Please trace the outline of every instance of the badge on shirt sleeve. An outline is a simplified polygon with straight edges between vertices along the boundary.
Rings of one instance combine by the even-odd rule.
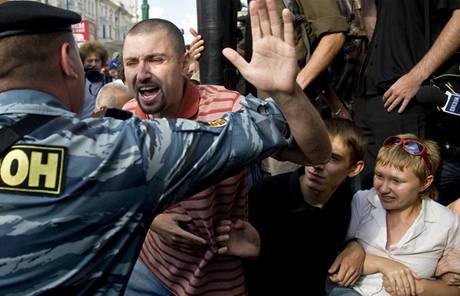
[[[57,147],[30,145],[15,145],[1,155],[0,162],[0,191],[5,191],[23,193],[50,195],[60,195],[63,190],[64,171],[66,150],[64,147]]]
[[[216,128],[225,126],[227,124],[227,120],[223,118],[219,118],[221,119],[216,119],[208,122],[208,125],[212,127],[215,127]]]

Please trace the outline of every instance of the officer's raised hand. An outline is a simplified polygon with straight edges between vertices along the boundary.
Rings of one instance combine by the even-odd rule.
[[[277,155],[278,158],[295,162],[306,165],[328,163],[331,153],[331,147],[325,126],[320,116],[296,82],[298,71],[294,42],[294,33],[292,15],[287,9],[283,10],[283,23],[282,25],[273,0],[252,0],[250,4],[251,28],[253,39],[253,54],[249,64],[235,51],[226,47],[223,52],[226,58],[236,66],[244,77],[259,90],[265,91],[277,102],[289,125],[289,129],[301,151],[294,149],[290,150],[286,149]]]
[[[246,79],[258,89],[263,90],[269,93],[280,92],[293,93],[296,87],[296,76],[298,72],[294,43],[292,15],[287,9],[283,10],[283,19],[284,27],[280,22],[275,3],[271,0],[255,0],[250,2],[251,29],[253,38],[253,54],[249,64],[235,51],[229,48],[224,49],[223,53],[227,59],[235,65]]]

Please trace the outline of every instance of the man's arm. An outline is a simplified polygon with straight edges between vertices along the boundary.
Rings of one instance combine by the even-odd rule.
[[[402,113],[415,95],[424,81],[439,67],[451,57],[458,49],[460,45],[460,17],[460,9],[456,9],[431,48],[424,56],[411,70],[396,81],[388,90],[384,95],[384,107],[390,112],[399,106],[398,113]]]
[[[298,85],[295,80],[298,71],[294,44],[294,33],[291,13],[286,8],[283,12],[284,28],[280,22],[273,0],[257,0],[250,2],[251,28],[253,39],[253,53],[250,64],[246,62],[237,52],[229,48],[224,49],[223,53],[239,70],[246,79],[258,89],[265,91],[276,100],[289,124],[290,130],[300,149],[304,153],[304,158],[301,162],[303,165],[325,163],[330,159],[331,147],[325,126],[320,116]]]
[[[311,55],[310,59],[307,63],[301,70],[298,75],[296,81],[303,90],[324,71],[328,67],[342,47],[345,40],[345,35],[341,32],[333,33],[322,36],[317,46]]]
[[[438,279],[439,280],[432,280],[420,279],[416,280],[416,284],[417,288],[416,287],[417,294],[415,295],[422,296],[430,296],[434,295],[439,296],[455,296],[460,295],[460,289],[456,286],[450,286],[442,280]]]
[[[345,41],[345,34],[341,32],[333,33],[326,34],[321,37],[319,42],[306,64],[299,73],[296,80],[302,89],[306,88],[330,65],[342,47]],[[334,90],[333,92],[329,85],[329,89],[324,96],[324,100],[334,114],[343,107],[343,104],[336,95]]]
[[[347,245],[343,251],[338,255],[328,271],[329,275],[329,279],[333,282],[345,287],[350,287],[354,285],[361,275],[363,270],[363,266],[366,255],[361,245],[356,241],[350,241]]]
[[[451,285],[460,286],[460,250],[456,249],[450,249],[441,259],[438,263],[435,275],[442,278],[447,284]]]
[[[369,42],[371,40],[375,29],[377,19],[376,10],[375,0],[362,0],[362,18],[364,23],[364,27],[366,31]]]

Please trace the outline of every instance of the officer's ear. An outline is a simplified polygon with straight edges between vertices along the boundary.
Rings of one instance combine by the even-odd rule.
[[[65,76],[77,79],[79,77],[78,72],[78,66],[77,64],[78,60],[81,64],[81,60],[78,58],[76,62],[75,58],[75,54],[74,51],[76,50],[70,43],[66,42],[61,45],[60,52],[60,63],[61,69],[63,73]]]

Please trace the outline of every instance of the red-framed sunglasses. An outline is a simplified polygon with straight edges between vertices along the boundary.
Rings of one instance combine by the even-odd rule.
[[[408,139],[403,139],[397,136],[390,136],[384,140],[383,145],[384,147],[388,147],[396,145],[400,145],[402,149],[406,152],[411,155],[418,156],[422,157],[430,173],[432,173],[432,166],[430,161],[428,157],[428,151],[425,145],[420,142],[416,140]]]

